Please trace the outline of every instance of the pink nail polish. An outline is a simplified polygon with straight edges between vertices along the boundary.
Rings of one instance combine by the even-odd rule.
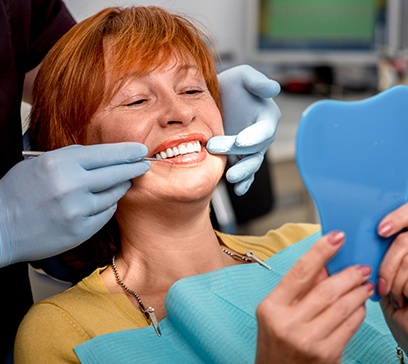
[[[381,277],[378,280],[377,286],[377,290],[379,295],[382,296],[386,295],[388,293],[387,290],[387,284],[385,279]]]
[[[371,292],[371,295],[375,294],[374,293],[374,284],[371,282],[365,282],[363,286],[367,289],[368,292]]]
[[[367,279],[370,275],[372,271],[371,267],[369,266],[361,266],[357,268],[360,273],[363,277],[367,277]]]
[[[378,227],[378,232],[381,236],[385,237],[389,237],[391,234],[392,229],[393,225],[391,222],[388,222],[380,224],[379,229]]]
[[[341,244],[344,240],[344,232],[340,231],[335,231],[337,232],[332,232],[328,237],[328,241],[331,245],[335,246]]]

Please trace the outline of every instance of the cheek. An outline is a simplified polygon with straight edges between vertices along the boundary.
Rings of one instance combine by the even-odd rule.
[[[95,114],[86,128],[86,136],[85,140],[86,144],[97,144],[121,142],[134,141],[142,140],[143,134],[143,130],[140,129],[140,120],[133,114],[110,109],[108,110],[103,110]]]
[[[214,103],[214,108],[211,109],[207,114],[207,119],[210,127],[213,132],[214,135],[224,135],[224,130],[222,117],[220,112],[218,108],[217,108]]]
[[[110,141],[109,138],[109,134],[107,125],[109,125],[101,118],[94,118],[90,123],[87,128],[86,131],[85,143],[88,144],[98,144],[107,143]]]
[[[93,127],[89,126],[86,131],[85,140],[85,144],[89,145],[90,144],[97,144],[101,143],[102,136],[100,134],[99,130],[98,130]]]
[[[227,156],[223,155],[218,155],[213,157],[217,159],[214,162],[214,170],[218,171],[215,173],[216,179],[216,183],[218,183],[221,179],[224,174],[226,168],[227,162]]]
[[[86,140],[86,144],[102,144],[107,143],[130,142],[143,142],[145,138],[145,134],[140,130],[136,128],[136,123],[127,123],[123,122],[111,122],[92,124],[87,128]]]

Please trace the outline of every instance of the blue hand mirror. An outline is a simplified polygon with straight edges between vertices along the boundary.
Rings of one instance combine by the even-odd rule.
[[[332,274],[348,266],[358,264],[370,265],[372,269],[370,280],[376,284],[379,266],[393,238],[380,238],[377,233],[377,225],[385,215],[406,202],[408,195],[408,86],[395,86],[363,101],[340,101],[326,100],[315,102],[304,111],[300,121],[296,143],[296,160],[300,175],[317,208],[323,233],[335,230],[343,230],[346,235],[346,241],[343,247],[327,264],[328,273]],[[371,300],[378,301],[381,297],[376,293]]]

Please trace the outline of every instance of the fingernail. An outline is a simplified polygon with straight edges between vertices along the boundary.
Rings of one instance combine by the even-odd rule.
[[[374,293],[374,284],[371,282],[366,282],[362,285],[367,289],[367,291],[371,293],[372,296]]]
[[[389,237],[390,234],[391,236],[392,227],[393,229],[393,224],[390,222],[384,222],[386,223],[381,223],[378,228],[378,234],[384,237]]]
[[[345,238],[344,232],[340,231],[336,231],[329,234],[328,239],[328,241],[331,245],[336,246],[340,244],[344,241],[344,236]]]
[[[370,266],[361,266],[357,268],[360,273],[364,278],[368,278],[370,275],[372,270]]]
[[[378,280],[377,286],[378,294],[381,296],[383,296],[387,294],[387,283],[385,279],[381,277]]]

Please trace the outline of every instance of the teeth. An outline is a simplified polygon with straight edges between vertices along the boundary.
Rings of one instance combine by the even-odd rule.
[[[201,145],[199,141],[195,141],[197,142],[191,142],[180,144],[179,146],[171,148],[168,148],[164,151],[159,152],[154,156],[158,159],[164,159],[174,157],[180,155],[184,155],[190,153],[200,152],[201,150]]]
[[[188,153],[187,146],[186,146],[182,144],[182,145],[179,146],[179,151],[181,155],[187,154]]]

